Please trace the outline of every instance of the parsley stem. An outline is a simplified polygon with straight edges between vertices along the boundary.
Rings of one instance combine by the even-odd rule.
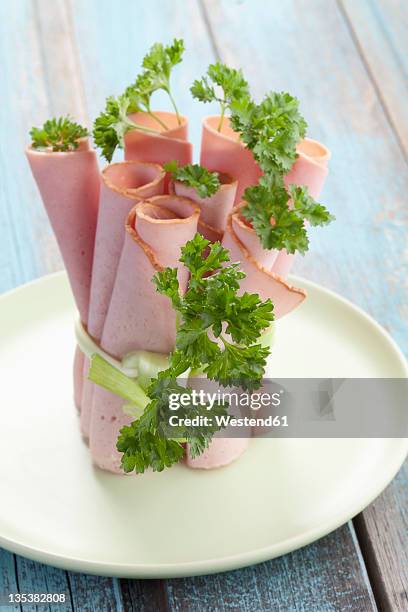
[[[141,125],[134,122],[128,118],[126,122],[129,128],[129,130],[128,131],[136,129],[147,133],[151,133],[158,134],[158,130],[151,128],[146,127]]]
[[[218,132],[221,132],[222,127],[224,119],[225,114],[226,106],[225,102],[221,102],[221,113],[219,122],[217,128]]]
[[[169,88],[166,89],[166,90],[169,96],[171,102],[175,111],[177,119],[179,125],[181,125],[181,120],[176,104],[174,99]]]
[[[147,113],[155,120],[166,130],[170,129],[169,128],[156,114],[149,110],[147,110]]]

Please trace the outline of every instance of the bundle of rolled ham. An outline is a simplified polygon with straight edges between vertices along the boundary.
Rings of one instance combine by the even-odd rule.
[[[276,319],[286,315],[302,303],[306,296],[304,290],[291,286],[286,278],[294,257],[284,251],[266,250],[252,226],[242,215],[242,195],[245,189],[258,181],[261,172],[251,153],[242,143],[225,118],[220,132],[219,117],[204,118],[200,162],[205,168],[218,173],[220,185],[216,192],[206,198],[200,197],[196,189],[178,180],[170,180],[162,165],[175,159],[180,167],[192,162],[192,146],[187,139],[188,121],[171,113],[136,113],[130,117],[137,124],[157,131],[148,133],[132,128],[124,137],[125,161],[111,164],[99,172],[95,152],[90,148],[88,139],[82,139],[77,149],[65,152],[27,148],[27,156],[60,248],[84,331],[90,341],[105,355],[119,363],[135,351],[145,351],[166,357],[174,350],[176,333],[176,316],[169,299],[157,291],[152,281],[153,274],[167,267],[176,268],[181,292],[187,291],[189,280],[188,270],[179,262],[181,248],[199,232],[211,242],[219,241],[230,253],[231,261],[238,262],[246,274],[239,291],[259,294],[261,300],[272,299]],[[75,402],[80,411],[81,430],[89,445],[93,461],[99,468],[121,474],[121,454],[116,449],[119,430],[132,420],[124,411],[124,400],[88,380],[89,359],[77,348],[74,364]],[[318,197],[326,177],[329,151],[317,141],[305,139],[298,144],[298,157],[285,178],[285,184],[307,185],[311,196]],[[226,438],[220,433],[200,456],[192,458],[187,444],[185,461],[189,467],[209,469],[226,465],[240,456],[248,446],[248,438]]]

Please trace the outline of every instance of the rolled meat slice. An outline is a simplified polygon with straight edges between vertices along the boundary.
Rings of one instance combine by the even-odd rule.
[[[298,306],[306,297],[305,291],[291,286],[278,276],[270,271],[271,264],[278,255],[278,251],[269,251],[262,248],[255,232],[240,215],[241,206],[237,206],[228,219],[227,226],[222,243],[230,252],[230,261],[235,262],[240,261],[240,266],[247,276],[241,282],[241,292],[258,293],[262,300],[270,298],[274,304],[274,313],[277,320]],[[191,468],[206,469],[211,469],[227,465],[241,456],[247,448],[249,443],[249,438],[229,438],[215,437],[205,452],[197,458],[192,458],[187,444],[187,463]]]
[[[304,138],[297,146],[297,152],[298,156],[291,169],[284,179],[287,186],[291,184],[302,185],[306,185],[311,196],[316,199],[320,196],[324,183],[328,173],[328,163],[332,154],[327,147],[318,141],[308,138]]]
[[[99,169],[95,150],[91,149],[89,138],[80,139],[78,149],[67,152],[42,151],[29,146],[26,150],[26,155],[39,190],[63,259],[72,291],[82,322],[86,325],[88,321],[92,268],[100,189]],[[80,409],[82,390],[82,370],[84,357],[77,347],[74,359],[73,377],[75,406]]]
[[[158,164],[131,161],[109,164],[102,172],[102,182],[99,211],[96,235],[91,291],[88,331],[96,340],[100,339],[114,284],[119,261],[125,236],[125,224],[129,211],[136,202],[163,193],[165,172]]]
[[[219,171],[229,174],[238,181],[235,203],[239,203],[246,188],[257,183],[262,173],[250,150],[248,150],[240,139],[239,134],[231,128],[229,118],[224,118],[222,129],[218,132],[219,116],[209,116],[203,119],[203,125],[200,158],[200,164],[212,171]],[[313,139],[305,138],[297,146],[298,157],[285,179],[287,185],[294,183],[298,185],[307,185],[312,196],[318,198],[328,171],[327,166],[330,156],[330,152],[324,145]]]
[[[234,208],[231,218],[231,223],[233,231],[240,242],[245,245],[247,249],[254,259],[261,265],[269,271],[278,257],[280,252],[275,249],[264,249],[258,236],[251,225],[241,213],[241,212],[245,205],[244,202]]]
[[[95,248],[89,310],[88,332],[96,342],[100,341],[105,320],[112,294],[117,270],[125,236],[125,223],[130,210],[135,203],[149,197],[163,193],[164,187],[165,171],[157,164],[134,161],[129,161],[108,165],[102,172],[102,180],[98,220],[96,233]],[[89,427],[94,385],[87,378],[89,366],[89,360],[85,357],[83,369],[84,379],[81,404],[81,431],[86,438],[89,434]]]
[[[270,259],[275,256],[277,252],[262,250],[254,230],[244,223],[240,214],[240,207],[236,207],[229,217],[222,245],[229,250],[231,261],[239,261],[242,269],[247,275],[241,282],[241,292],[257,293],[263,301],[269,298],[273,301],[275,319],[280,318],[290,312],[302,303],[306,296],[306,292],[302,289],[293,287],[269,269]]]
[[[26,150],[26,155],[39,190],[62,256],[77,307],[82,321],[86,324],[88,319],[91,279],[100,187],[99,172],[95,150],[91,149],[88,139],[81,139],[79,147],[74,151],[65,152],[41,151],[30,146]]]
[[[158,293],[152,280],[153,275],[167,266],[177,267],[181,290],[186,291],[188,279],[188,271],[179,261],[181,247],[195,235],[200,211],[198,205],[188,199],[175,196],[159,196],[137,204],[129,214],[126,225],[126,233],[111,300],[102,335],[101,346],[106,352],[119,359],[134,350],[144,350],[168,354],[174,349],[176,326],[175,313],[168,298]],[[130,420],[123,412],[123,400],[100,387],[95,387],[90,432],[90,448],[94,463],[103,469],[121,474],[120,455],[116,450],[116,442],[120,428]]]
[[[192,145],[188,140],[188,120],[185,116],[180,116],[181,124],[179,125],[176,114],[168,112],[155,112],[155,115],[168,126],[167,131],[151,116],[146,113],[141,112],[129,115],[129,118],[138,124],[158,131],[157,134],[148,133],[137,130],[129,131],[125,136],[125,160],[136,160],[161,164],[161,165],[172,160],[176,160],[180,166],[191,163],[192,159]]]
[[[195,458],[192,458],[187,447],[186,462],[189,468],[198,469],[214,469],[228,465],[240,457],[246,450],[249,444],[249,438],[222,438],[214,437],[209,446],[202,454]]]
[[[85,356],[80,349],[78,345],[75,350],[74,358],[73,373],[74,402],[76,407],[80,412],[81,408],[81,405],[83,389],[83,384],[84,378],[83,374],[84,366],[84,362]]]
[[[298,157],[290,171],[285,178],[285,183],[288,187],[291,184],[302,185],[306,185],[312,197],[318,199],[322,190],[324,183],[328,173],[328,165],[331,155],[329,149],[319,142],[310,138],[306,138],[298,144],[297,149]],[[286,279],[295,260],[295,254],[288,253],[284,248],[279,254],[271,271]]]
[[[238,134],[230,127],[230,122],[228,117],[224,118],[221,131],[216,130],[221,116],[206,116],[203,121],[202,137],[200,157],[200,164],[211,171],[216,171],[227,174],[236,179],[238,183],[235,198],[235,203],[240,202],[244,191],[247,187],[256,184],[262,173],[250,150],[247,149],[240,139]]]
[[[219,178],[221,185],[217,192],[212,196],[205,198],[199,197],[195,188],[190,187],[179,181],[172,181],[169,189],[177,195],[190,198],[196,202],[200,207],[201,212],[198,224],[198,229],[203,236],[212,242],[221,241],[226,227],[228,216],[232,210],[234,204],[238,181],[226,174],[219,173]]]

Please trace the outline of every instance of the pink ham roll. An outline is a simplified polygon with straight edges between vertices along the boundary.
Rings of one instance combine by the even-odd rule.
[[[331,155],[329,149],[319,142],[305,137],[299,144],[297,148],[298,157],[290,171],[285,178],[285,184],[288,186],[292,184],[307,186],[310,194],[317,200],[320,195],[326,178],[328,173],[328,165]],[[287,277],[294,262],[295,254],[289,254],[284,248],[279,254],[273,266],[272,271],[284,278]]]
[[[219,468],[228,465],[237,459],[247,450],[249,443],[249,438],[221,438],[215,437],[211,442],[206,450],[200,455],[193,459],[187,448],[186,462],[189,468],[198,469],[206,469],[206,470]]]
[[[115,280],[117,268],[125,236],[125,225],[128,214],[133,205],[138,201],[163,193],[165,173],[158,164],[130,161],[108,165],[102,172],[102,182],[99,214],[96,235],[88,328],[89,333],[96,339],[100,339]]]
[[[269,298],[273,301],[275,318],[280,318],[298,306],[306,297],[304,290],[292,287],[279,277],[270,271],[271,266],[278,256],[278,252],[263,249],[255,232],[240,216],[240,206],[234,209],[228,220],[225,234],[221,244],[230,251],[230,259],[234,262],[239,261],[241,269],[248,275],[241,282],[241,292],[258,293],[262,300]],[[245,451],[250,441],[246,438],[229,438],[215,437],[205,452],[197,458],[193,459],[187,450],[187,464],[192,468],[211,469],[227,465],[241,456]]]
[[[201,234],[206,238],[212,242],[221,241],[226,227],[228,216],[232,210],[235,199],[238,182],[225,174],[220,174],[219,177],[221,184],[220,188],[214,195],[207,198],[202,198],[198,196],[195,188],[187,186],[181,182],[177,181],[173,181],[170,186],[172,191],[178,195],[190,198],[196,202],[200,207],[201,212],[198,227]]]
[[[211,171],[218,171],[230,175],[238,181],[235,199],[235,203],[240,202],[244,191],[247,187],[256,183],[262,174],[258,165],[255,161],[252,154],[241,141],[238,134],[232,130],[228,117],[224,118],[222,129],[219,133],[217,129],[220,118],[219,116],[209,116],[203,119],[203,125],[200,158],[200,164]]]
[[[77,150],[70,152],[39,151],[28,146],[26,153],[33,175],[35,179],[62,256],[76,304],[83,324],[88,322],[92,268],[99,199],[100,183],[96,152],[90,148],[89,139],[82,139]],[[75,405],[80,409],[82,390],[82,372],[84,357],[80,350],[76,347],[73,372],[74,394]]]
[[[168,266],[177,268],[181,290],[186,291],[188,279],[187,270],[179,261],[181,247],[196,234],[200,208],[189,199],[173,196],[161,196],[137,204],[130,213],[127,220],[125,238],[112,296],[102,335],[101,345],[104,350],[119,359],[132,350],[144,350],[167,354],[174,349],[176,326],[175,313],[168,298],[158,293],[151,279],[156,272]],[[116,442],[120,428],[129,422],[122,409],[124,400],[99,387],[95,387],[90,432],[90,448],[94,463],[103,469],[121,474],[120,455],[116,450]]]
[[[181,124],[179,125],[176,114],[168,112],[154,112],[168,127],[167,131],[152,117],[145,113],[134,113],[129,116],[131,120],[138,124],[158,131],[156,135],[138,130],[129,131],[125,136],[125,160],[134,160],[145,161],[154,163],[163,164],[174,159],[181,165],[191,163],[192,159],[192,145],[188,140],[188,121],[186,117],[180,116]]]
[[[84,378],[83,373],[85,356],[77,345],[74,356],[73,375],[74,401],[76,407],[80,412],[81,408],[83,389]]]
[[[269,251],[262,249],[255,231],[245,223],[240,214],[240,207],[236,207],[230,216],[228,222],[222,245],[229,250],[231,261],[240,261],[242,270],[248,275],[241,282],[241,292],[258,293],[262,300],[270,298],[274,305],[275,320],[290,312],[302,303],[306,296],[306,292],[302,289],[291,286],[276,274],[270,271],[271,262],[276,255],[276,251]]]
[[[95,246],[88,326],[88,332],[96,341],[100,341],[107,311],[111,298],[117,270],[125,236],[125,225],[128,214],[133,205],[142,199],[163,193],[165,174],[162,168],[156,164],[132,161],[111,164],[102,171],[102,183]],[[92,400],[94,385],[87,378],[89,366],[89,361],[85,358],[83,367],[84,379],[81,404],[81,430],[86,438],[89,434],[90,414],[92,407]]]
[[[238,186],[236,194],[235,203],[239,203],[246,188],[257,183],[262,173],[252,154],[241,141],[238,133],[232,129],[228,118],[224,118],[222,129],[217,131],[220,116],[208,116],[203,121],[203,126],[200,159],[200,164],[212,171],[219,171],[229,174],[238,180]],[[298,185],[307,185],[312,196],[318,198],[328,171],[327,166],[330,156],[329,150],[322,144],[315,140],[307,138],[300,142],[297,148],[298,158],[285,179],[287,185],[294,183]]]
[[[88,319],[91,279],[100,186],[98,165],[95,151],[89,147],[89,139],[82,139],[78,150],[67,152],[39,151],[28,146],[26,153],[32,172],[38,187],[61,253],[81,320],[86,324]]]

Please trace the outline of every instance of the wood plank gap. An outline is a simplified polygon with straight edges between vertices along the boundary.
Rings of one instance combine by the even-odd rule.
[[[222,61],[222,56],[221,51],[217,43],[216,37],[209,18],[208,12],[203,0],[198,0],[199,8],[209,37],[210,43],[217,60]]]
[[[162,579],[142,579],[138,580],[126,579],[121,579],[120,584],[121,596],[125,612],[149,612],[152,610],[160,610],[160,612],[170,612],[169,596],[168,595],[166,582]]]
[[[13,559],[15,575],[17,591],[19,594],[20,590],[19,583],[18,571],[17,562],[17,558],[16,554],[12,553],[13,555]],[[22,612],[23,612],[22,604],[18,604],[21,611]]]
[[[68,586],[69,598],[70,596],[71,607],[73,611],[75,610],[74,605],[74,601],[73,596],[69,574],[66,570],[65,572]]]
[[[17,562],[17,558],[16,554],[13,553],[13,557],[15,576],[16,580],[17,592],[21,591],[20,590],[19,583],[18,569]],[[20,606],[21,608],[21,603]]]
[[[355,30],[342,1],[343,0],[336,0],[339,11],[343,18],[352,40],[355,46],[368,77],[370,80],[375,91],[388,123],[395,137],[399,147],[406,162],[408,165],[408,153],[405,148],[404,143],[400,136],[398,129],[389,110],[388,106],[375,77],[366,58],[363,47],[361,45]]]

